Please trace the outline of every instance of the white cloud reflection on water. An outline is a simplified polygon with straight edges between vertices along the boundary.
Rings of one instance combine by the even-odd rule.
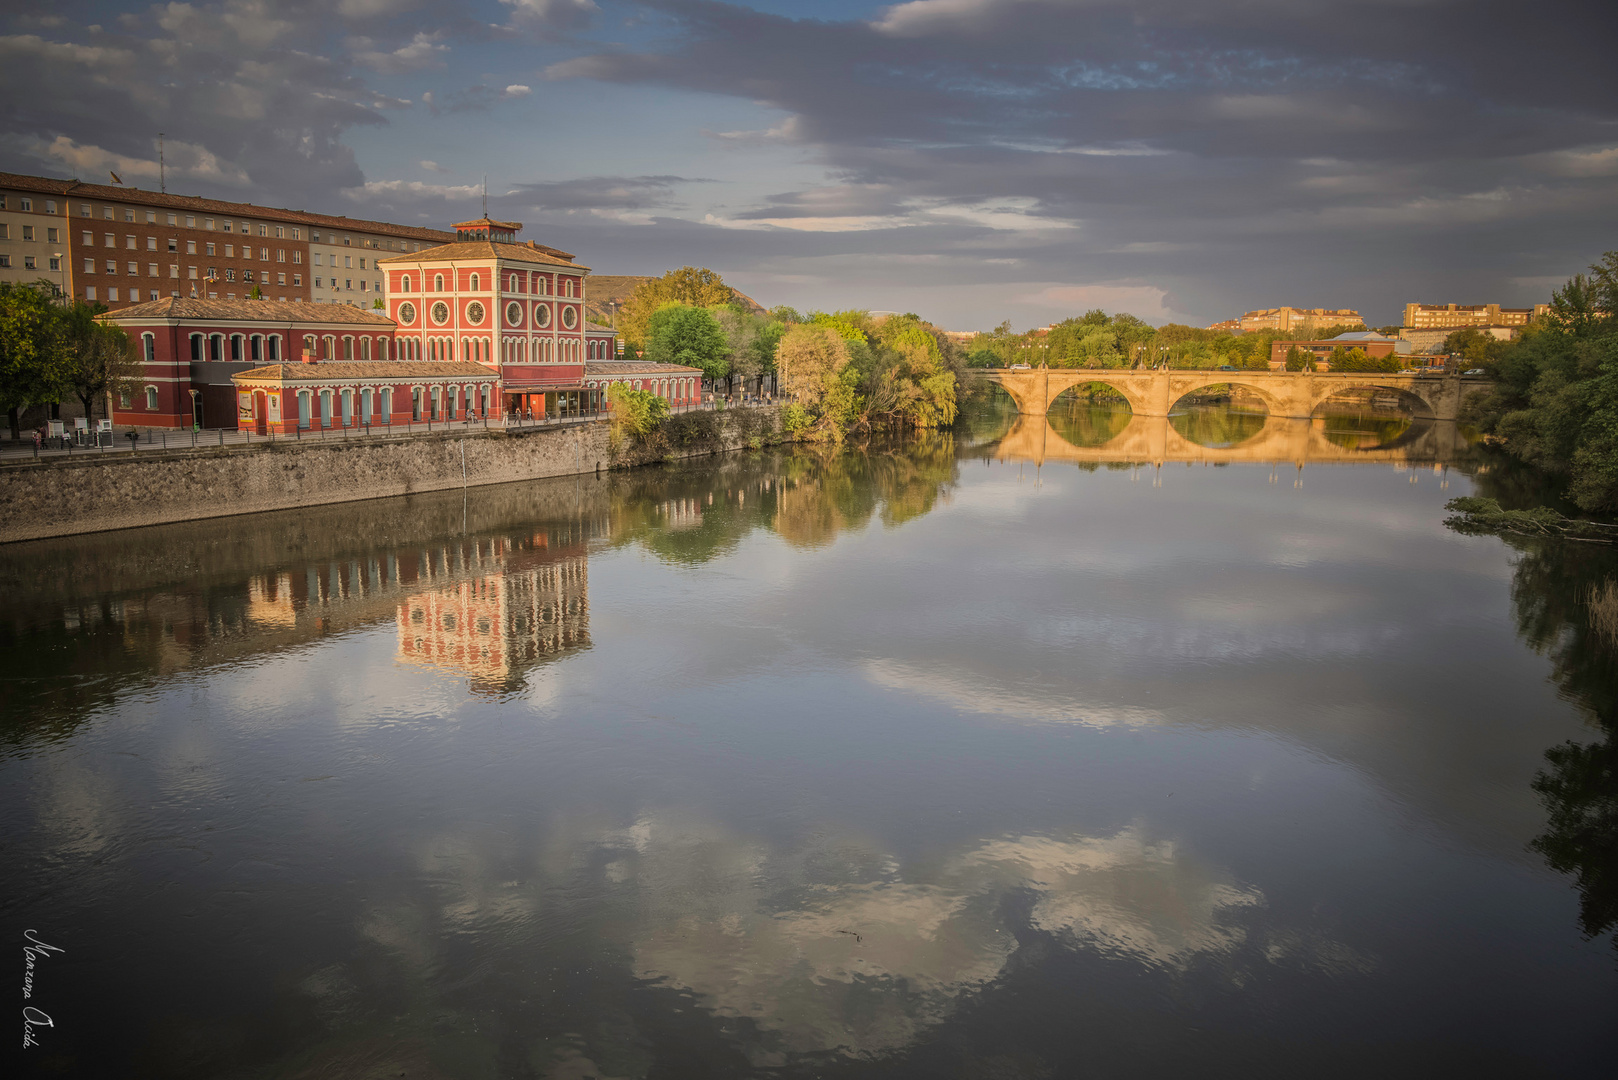
[[[759,1066],[780,1063],[787,1054],[825,1052],[867,1057],[897,1051],[949,1017],[963,998],[986,988],[1004,973],[1018,945],[1017,897],[1033,895],[1028,924],[1066,946],[1173,975],[1202,960],[1228,961],[1249,943],[1248,923],[1263,916],[1264,894],[1135,823],[1110,834],[1010,835],[978,842],[960,853],[912,870],[852,839],[781,864],[762,842],[672,816],[647,816],[606,842],[618,849],[603,876],[635,910],[623,932],[638,976],[689,992],[718,1016],[750,1020],[761,1036],[749,1054]],[[1249,959],[1232,965],[1228,978],[1243,979],[1243,964],[1292,963],[1344,973],[1370,971],[1371,960],[1314,933],[1266,930]]]

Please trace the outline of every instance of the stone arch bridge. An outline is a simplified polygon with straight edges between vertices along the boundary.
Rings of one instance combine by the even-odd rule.
[[[1325,401],[1344,390],[1367,388],[1392,390],[1402,397],[1416,419],[1457,420],[1464,399],[1487,392],[1489,383],[1483,378],[1372,373],[1257,372],[1247,371],[1099,369],[1058,369],[1041,368],[1029,370],[987,369],[980,376],[1003,387],[1012,397],[1020,414],[1044,415],[1055,398],[1072,387],[1095,383],[1105,384],[1123,394],[1136,417],[1167,416],[1176,402],[1186,395],[1213,385],[1237,385],[1262,400],[1271,417],[1306,419]]]

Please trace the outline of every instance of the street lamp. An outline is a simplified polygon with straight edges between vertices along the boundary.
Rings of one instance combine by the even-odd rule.
[[[200,391],[193,388],[189,390],[193,403],[193,425],[194,431],[200,431],[201,412],[200,403]]]
[[[58,296],[64,298],[63,302],[66,303],[65,275],[65,268],[63,264],[63,253],[55,252],[49,258],[49,268],[58,273],[62,281],[58,289]]]

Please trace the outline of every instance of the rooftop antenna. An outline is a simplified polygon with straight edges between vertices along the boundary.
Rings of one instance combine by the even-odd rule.
[[[164,154],[164,133],[159,132],[160,144],[160,193],[166,193],[166,170]]]
[[[488,219],[487,204],[487,178],[485,173],[483,179],[483,191],[482,200],[483,218]]]

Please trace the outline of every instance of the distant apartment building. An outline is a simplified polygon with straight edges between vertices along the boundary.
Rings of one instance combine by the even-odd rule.
[[[1532,319],[1549,311],[1549,304],[1537,304],[1530,308],[1505,308],[1497,304],[1467,305],[1432,305],[1416,303],[1407,303],[1404,310],[1403,327],[1414,330],[1501,327],[1523,327]]]
[[[1232,321],[1241,332],[1250,332],[1262,330],[1276,330],[1285,332],[1306,327],[1319,329],[1339,325],[1364,325],[1364,321],[1355,309],[1340,309],[1280,307],[1246,312],[1237,320],[1230,320],[1216,325],[1213,329],[1229,329]]]
[[[44,278],[65,294],[117,310],[133,304],[171,299],[244,300],[256,287],[263,299],[278,302],[342,303],[367,309],[385,298],[386,277],[375,265],[380,256],[415,252],[454,240],[452,232],[156,192],[131,188],[0,172],[0,280],[29,283]]]

